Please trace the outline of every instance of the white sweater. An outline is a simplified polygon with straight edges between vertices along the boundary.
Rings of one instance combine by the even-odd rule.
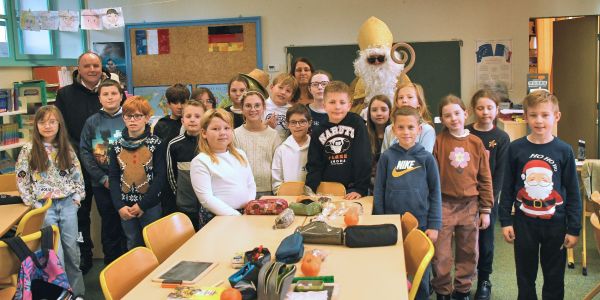
[[[265,112],[263,117],[263,121],[269,118],[274,114],[276,118],[276,126],[274,129],[280,134],[281,140],[285,140],[289,135],[288,127],[286,119],[286,115],[287,111],[291,106],[290,104],[282,105],[284,106],[279,106],[273,102],[273,100],[269,97],[265,102],[266,106],[265,107]]]
[[[252,171],[256,185],[257,192],[268,192],[272,191],[271,165],[276,148],[281,144],[282,140],[276,130],[267,125],[265,130],[258,132],[249,131],[242,125],[234,130],[234,145],[245,152],[248,158]]]
[[[307,173],[306,168],[308,149],[309,144],[310,146],[310,136],[305,144],[301,146],[298,145],[293,136],[289,136],[276,150],[273,159],[272,167],[273,191],[277,191],[278,187],[284,182],[293,181],[305,181],[306,175]]]
[[[215,215],[241,215],[236,209],[244,208],[249,200],[255,199],[256,193],[256,188],[251,169],[249,164],[244,165],[228,151],[224,153],[217,153],[218,163],[213,163],[210,158],[206,153],[200,153],[191,161],[190,172],[192,186],[197,197],[202,206]],[[241,150],[237,149],[244,159],[248,161],[246,154]]]

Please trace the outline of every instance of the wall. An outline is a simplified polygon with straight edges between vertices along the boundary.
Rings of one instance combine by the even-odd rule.
[[[394,41],[441,41],[455,39],[464,40],[464,45],[461,51],[461,72],[463,97],[466,102],[475,90],[475,40],[502,39],[511,39],[513,47],[513,87],[510,97],[518,101],[526,94],[526,75],[528,71],[528,18],[533,17],[569,16],[600,14],[600,2],[591,0],[566,1],[560,0],[511,0],[503,1],[481,0],[383,0],[377,1],[337,0],[319,1],[315,0],[293,1],[256,0],[252,1],[235,0],[223,1],[166,0],[162,1],[142,0],[119,1],[115,0],[88,0],[88,7],[95,8],[122,6],[126,23],[133,23],[226,18],[242,16],[261,16],[263,29],[263,65],[276,64],[285,72],[285,45],[320,45],[356,43],[357,31],[362,22],[373,14],[387,23],[394,35]],[[90,42],[124,41],[123,30],[90,32]]]
[[[27,80],[32,80],[32,69],[28,67],[0,67],[0,88],[13,88],[13,82]]]

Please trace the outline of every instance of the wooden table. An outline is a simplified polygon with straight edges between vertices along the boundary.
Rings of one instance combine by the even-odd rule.
[[[11,204],[9,205],[0,205],[0,236],[2,236],[11,229],[13,225],[17,224],[20,220],[30,209],[30,207],[23,204]]]
[[[223,286],[229,286],[227,278],[237,270],[230,267],[230,261],[235,253],[248,250],[262,244],[270,250],[273,258],[281,240],[293,232],[295,228],[305,222],[306,217],[297,217],[292,225],[285,229],[273,230],[274,216],[239,216],[235,217],[216,217],[205,226],[148,276],[126,295],[123,299],[165,299],[172,289],[161,289],[160,284],[150,281],[181,260],[196,260],[217,262],[220,264],[198,282],[196,286],[209,286],[224,280]],[[348,248],[344,246],[315,245],[305,244],[305,251],[316,248],[329,250],[329,256],[323,264],[321,275],[334,275],[336,283],[340,286],[339,299],[370,299],[376,294],[398,299],[407,299],[408,297],[400,221],[400,215],[386,215],[382,216],[361,216],[360,224],[394,223],[399,229],[398,243],[394,246],[370,248]],[[296,276],[302,276],[299,263]]]

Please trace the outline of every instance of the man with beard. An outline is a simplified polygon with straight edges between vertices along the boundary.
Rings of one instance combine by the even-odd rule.
[[[387,25],[382,21],[375,17],[371,17],[362,24],[359,30],[358,41],[360,50],[357,58],[354,62],[355,73],[358,77],[353,83],[353,96],[354,102],[352,112],[361,113],[366,119],[366,112],[361,112],[367,107],[370,100],[377,95],[385,95],[390,99],[394,99],[394,95],[398,82],[411,81],[408,77],[402,73],[404,66],[393,61],[391,55],[391,50],[393,42],[393,36]]]

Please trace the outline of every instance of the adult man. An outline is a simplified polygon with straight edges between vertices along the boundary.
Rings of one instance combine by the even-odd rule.
[[[101,58],[96,54],[92,52],[86,52],[81,55],[78,60],[78,70],[73,72],[73,84],[63,87],[58,91],[55,104],[63,115],[69,135],[71,143],[77,154],[80,161],[79,152],[79,148],[81,132],[87,118],[99,111],[101,107],[98,96],[97,87],[103,79],[110,78],[110,73],[102,70]],[[88,173],[83,169],[86,196],[84,201],[81,201],[81,206],[78,212],[79,242],[81,254],[80,268],[85,275],[92,266],[92,251],[93,245],[90,235],[90,214],[92,198],[93,194]]]

